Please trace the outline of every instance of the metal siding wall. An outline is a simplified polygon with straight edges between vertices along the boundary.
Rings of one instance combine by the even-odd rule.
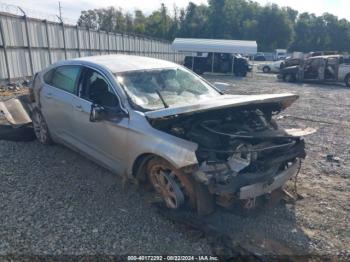
[[[4,52],[1,48],[0,51],[0,79],[5,79],[7,78],[7,74],[5,62],[5,57]]]
[[[12,17],[1,17],[1,21],[3,26],[4,33],[4,37],[7,45],[10,46],[27,46],[27,41],[25,31],[25,24],[23,19],[21,17],[20,19]]]
[[[47,22],[47,35],[45,21],[41,21],[36,19],[27,18],[28,25],[29,39],[31,47],[33,68],[34,72],[40,71],[50,64],[50,57],[52,63],[65,59],[65,52],[67,55],[67,59],[75,58],[81,56],[85,56],[120,53],[158,58],[178,62],[183,62],[184,56],[178,53],[174,53],[171,49],[170,43],[162,42],[157,40],[131,35],[102,32],[84,28],[78,28],[78,37],[76,26],[64,25],[65,39],[65,46],[63,36],[63,28],[62,24],[51,22]],[[4,38],[6,42],[11,79],[31,76],[29,51],[24,17],[4,13],[0,15],[0,22],[2,25]],[[0,47],[0,80],[7,79],[7,74],[5,62],[4,49]],[[0,46],[3,45],[0,37]]]
[[[111,33],[108,36],[109,41],[109,45],[111,53],[117,50],[117,38],[115,34]]]
[[[123,52],[123,36],[121,34],[117,34],[116,36],[117,46],[117,51],[121,52],[122,50]]]
[[[71,51],[67,51],[67,59],[69,59],[78,58],[79,56],[79,55],[78,51],[72,50]]]
[[[42,49],[43,50],[38,49],[36,50],[32,50],[33,60],[33,68],[35,72],[41,71],[41,70],[45,68],[50,64],[49,59],[49,54],[48,50]]]
[[[8,51],[9,65],[11,77],[16,78],[29,76],[31,75],[30,70],[29,53],[27,49],[9,49]]]
[[[28,21],[28,28],[30,43],[32,47],[47,47],[47,40],[45,24],[42,22],[32,21]]]
[[[51,48],[64,48],[63,39],[63,33],[62,26],[59,24],[55,24],[49,23],[48,25],[48,29],[50,42]]]
[[[102,32],[101,30],[100,35],[100,41],[101,49],[107,52],[108,48],[108,37],[106,32]]]
[[[52,63],[54,63],[65,59],[65,55],[63,50],[54,50],[51,52],[52,56]]]
[[[78,30],[79,32],[80,48],[83,49],[89,49],[89,34],[87,30],[80,29]]]
[[[89,56],[91,55],[90,52],[91,51],[82,51],[81,54],[82,57]]]
[[[69,49],[76,49],[78,48],[77,37],[76,28],[74,27],[69,26],[65,26],[65,30],[66,48]]]
[[[99,35],[97,31],[90,31],[91,42],[91,46],[92,50],[100,49],[99,48]]]

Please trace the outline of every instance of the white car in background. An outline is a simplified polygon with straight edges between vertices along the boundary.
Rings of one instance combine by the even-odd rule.
[[[281,60],[277,61],[268,63],[263,63],[258,65],[258,70],[263,71],[265,73],[271,73],[269,72],[275,73],[279,73],[283,60]]]

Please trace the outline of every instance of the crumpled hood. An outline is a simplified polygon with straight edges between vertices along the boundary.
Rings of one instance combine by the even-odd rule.
[[[275,94],[253,95],[223,95],[213,99],[208,100],[193,104],[167,108],[154,110],[154,111],[145,112],[145,116],[150,119],[155,119],[174,115],[187,114],[202,112],[219,109],[238,107],[248,105],[271,104],[279,104],[282,110],[290,106],[299,96],[291,93],[284,94]]]

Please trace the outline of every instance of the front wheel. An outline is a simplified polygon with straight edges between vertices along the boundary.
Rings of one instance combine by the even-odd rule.
[[[269,73],[271,69],[269,68],[271,67],[266,66],[264,67],[263,68],[263,72],[265,73]]]
[[[192,183],[185,174],[182,174],[182,172],[176,169],[166,161],[160,158],[156,157],[148,162],[146,170],[149,181],[158,195],[160,195],[163,200],[168,208],[174,209],[178,209],[183,206],[188,202],[192,207],[195,207],[195,199],[194,188]]]
[[[345,79],[345,83],[347,87],[350,87],[350,74],[348,74]]]
[[[38,109],[34,109],[32,113],[32,119],[34,131],[35,135],[39,141],[40,142],[43,144],[52,144],[53,142],[50,136],[48,128],[45,120],[42,114]]]

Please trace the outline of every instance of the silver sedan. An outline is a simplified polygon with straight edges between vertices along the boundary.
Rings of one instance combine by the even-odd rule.
[[[61,143],[81,153],[105,167],[121,175],[125,178],[151,184],[156,194],[160,194],[168,208],[192,207],[203,214],[211,213],[217,205],[232,209],[238,204],[246,208],[253,208],[259,200],[268,199],[271,193],[281,190],[284,184],[296,174],[300,164],[300,159],[305,157],[303,139],[278,128],[273,116],[293,103],[298,97],[292,94],[256,95],[251,96],[225,95],[205,80],[180,65],[161,60],[136,56],[110,55],[82,58],[60,62],[49,67],[36,75],[30,93],[31,117],[37,138],[42,144]]]

